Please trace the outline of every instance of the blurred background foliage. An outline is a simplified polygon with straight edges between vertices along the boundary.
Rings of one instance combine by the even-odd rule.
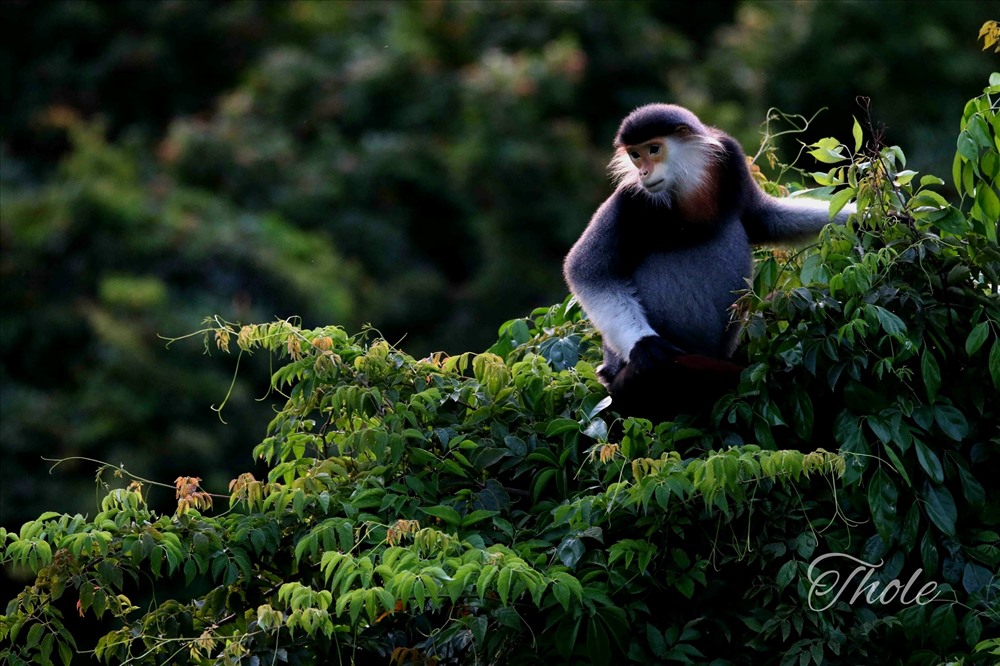
[[[94,513],[93,463],[65,463],[49,475],[43,457],[85,456],[124,465],[133,473],[170,483],[176,475],[198,475],[216,492],[251,465],[250,454],[272,414],[265,394],[269,369],[264,359],[244,359],[221,420],[212,408],[225,400],[235,371],[232,358],[205,357],[199,336],[167,346],[164,339],[192,333],[208,315],[247,323],[299,315],[307,327],[336,323],[358,331],[367,322],[413,355],[486,349],[503,321],[564,298],[560,260],[609,189],[604,171],[617,123],[633,106],[654,101],[679,102],[733,134],[754,154],[769,107],[809,116],[827,106],[801,140],[848,135],[859,95],[872,98],[873,119],[886,125],[885,141],[905,146],[910,168],[948,176],[963,104],[981,90],[998,60],[975,37],[995,6],[988,2],[550,2],[124,1],[118,2],[5,0],[0,7],[0,279],[0,408],[0,523],[10,529],[48,509]],[[788,161],[799,151],[793,139],[781,152]]]

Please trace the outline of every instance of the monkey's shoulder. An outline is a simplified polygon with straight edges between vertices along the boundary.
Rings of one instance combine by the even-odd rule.
[[[712,214],[705,216],[702,210],[692,211],[685,201],[674,199],[653,200],[642,194],[620,189],[612,198],[618,198],[607,210],[607,214],[614,217],[614,232],[621,235],[624,242],[655,249],[668,249],[674,247],[684,247],[709,241],[717,235],[722,227],[737,219],[736,210],[714,204],[706,208]]]

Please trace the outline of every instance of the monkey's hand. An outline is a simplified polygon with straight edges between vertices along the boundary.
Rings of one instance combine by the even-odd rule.
[[[630,352],[628,365],[630,369],[629,374],[642,374],[675,362],[677,357],[685,352],[661,336],[647,336],[639,339]]]
[[[616,374],[608,384],[611,395],[620,402],[629,402],[635,400],[644,400],[647,393],[665,377],[672,374],[671,368],[675,367],[678,359],[684,352],[661,336],[654,335],[640,338],[630,352],[628,361]]]

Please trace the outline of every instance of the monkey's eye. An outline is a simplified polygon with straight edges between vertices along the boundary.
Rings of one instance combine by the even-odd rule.
[[[653,144],[649,146],[649,154],[651,155],[655,155],[659,153],[660,151],[660,146],[657,144]]]
[[[630,157],[634,160],[639,160],[640,158],[640,154],[636,151],[630,151],[629,153]]]

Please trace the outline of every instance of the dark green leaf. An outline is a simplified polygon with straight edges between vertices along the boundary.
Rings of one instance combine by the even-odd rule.
[[[957,620],[954,611],[954,607],[950,604],[943,604],[932,612],[927,627],[930,632],[930,636],[933,642],[939,649],[943,650],[947,649],[956,641],[957,633]]]
[[[921,540],[920,551],[923,568],[927,576],[931,576],[937,572],[939,563],[939,555],[937,547],[930,531],[925,531]]]
[[[934,407],[934,419],[939,428],[943,431],[945,435],[954,440],[959,441],[963,440],[967,436],[969,429],[968,424],[964,415],[960,411],[953,407],[945,405],[939,405]]]
[[[591,617],[588,623],[586,642],[587,653],[593,663],[600,663],[602,664],[611,663],[611,656],[610,645],[607,633],[603,626],[597,621],[596,617]]]
[[[912,640],[923,634],[926,630],[927,621],[926,616],[930,611],[923,605],[915,604],[902,610],[897,616],[901,623],[905,634],[908,639]]]
[[[560,418],[551,420],[545,430],[545,436],[550,437],[572,431],[579,431],[581,427],[579,422],[573,419],[565,418]]]
[[[477,523],[497,515],[501,512],[489,510],[477,510],[472,512],[471,512],[464,517],[461,524],[463,528],[467,528]]]
[[[929,350],[925,350],[921,358],[921,373],[926,390],[929,402],[933,403],[941,386],[941,377],[939,365],[933,355]]]
[[[874,311],[881,326],[885,333],[891,336],[898,337],[905,333],[907,329],[905,324],[898,316],[881,306],[871,306]]]
[[[985,342],[989,333],[989,323],[984,321],[974,327],[967,338],[965,344],[965,351],[970,356],[976,353]]]
[[[659,657],[663,657],[667,650],[667,645],[659,629],[651,623],[647,623],[646,628],[647,641],[654,656]]]
[[[941,484],[944,480],[944,471],[939,458],[929,447],[920,440],[914,440],[918,460],[921,466],[930,478],[936,484]]]
[[[813,403],[808,393],[796,387],[791,396],[792,406],[792,419],[796,434],[802,439],[807,442],[812,440],[812,435],[814,419]]]
[[[562,541],[556,549],[556,553],[563,565],[570,568],[573,568],[586,551],[585,545],[583,544],[582,540],[574,536],[569,536]]]
[[[907,552],[913,550],[916,546],[916,542],[920,521],[920,514],[919,505],[914,503],[909,509],[904,520],[899,539],[900,548]]]
[[[890,543],[895,524],[898,518],[897,513],[898,491],[892,479],[879,468],[875,472],[869,483],[868,500],[875,526],[884,543]]]
[[[963,131],[959,136],[957,142],[957,148],[958,152],[962,157],[971,162],[978,162],[978,148],[975,140],[968,131]]]
[[[885,445],[883,449],[895,468],[899,473],[908,487],[912,487],[912,482],[903,463],[897,454],[894,449],[895,444],[894,442],[890,442]]]
[[[929,519],[946,535],[954,537],[956,533],[957,511],[953,497],[947,487],[934,485],[928,482],[924,486],[922,495],[925,503],[925,509]]]
[[[987,220],[1000,220],[1000,199],[994,189],[984,184],[977,191],[976,202],[982,211]]]
[[[964,466],[958,465],[959,476],[962,486],[963,495],[967,503],[974,509],[981,509],[985,504],[986,498],[986,494],[985,490],[978,480]]]
[[[989,371],[992,378],[993,385],[995,389],[1000,390],[1000,339],[997,339],[992,345],[988,360]]]
[[[962,583],[965,590],[970,594],[975,594],[991,583],[995,576],[995,574],[984,567],[970,562],[966,564],[963,574]]]
[[[794,580],[796,575],[798,572],[798,565],[796,560],[788,560],[779,570],[775,581],[778,586],[779,590],[783,590],[790,583]]]
[[[539,353],[550,362],[554,370],[559,371],[574,367],[579,360],[581,338],[577,335],[571,335],[564,338],[551,338],[542,343],[539,348]]]
[[[462,519],[459,513],[452,507],[441,505],[442,506],[428,507],[423,508],[420,510],[429,515],[440,519],[448,525],[452,527],[460,527],[462,523]]]
[[[969,224],[964,215],[956,207],[951,206],[933,215],[929,219],[930,223],[935,227],[943,231],[958,235],[966,232],[969,228]]]

